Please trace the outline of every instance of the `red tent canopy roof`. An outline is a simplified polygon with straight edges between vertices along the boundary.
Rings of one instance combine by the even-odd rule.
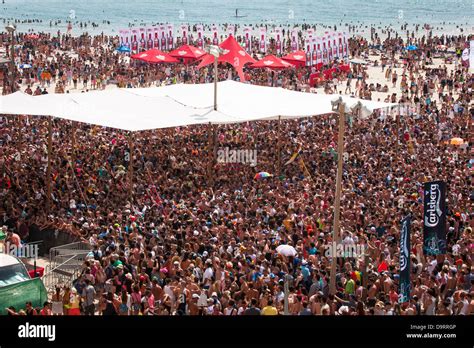
[[[218,62],[228,63],[232,65],[237,71],[241,80],[244,81],[245,79],[243,72],[243,65],[250,63],[254,63],[256,62],[237,42],[233,36],[229,36],[226,40],[222,42],[219,46],[223,51],[223,54],[219,55]],[[214,61],[214,57],[209,54],[205,54],[203,58],[197,68],[201,68],[210,64]]]
[[[273,55],[268,55],[257,62],[251,65],[251,68],[262,68],[279,69],[294,68],[294,65],[284,60]]]
[[[150,63],[174,63],[178,62],[178,60],[168,54],[157,49],[153,49],[132,55],[131,58],[139,60]]]
[[[291,53],[281,58],[286,61],[293,62],[306,63],[306,54],[304,51],[300,50]]]
[[[184,45],[170,52],[169,55],[173,57],[180,58],[197,59],[201,57],[207,53],[205,51],[190,45]]]

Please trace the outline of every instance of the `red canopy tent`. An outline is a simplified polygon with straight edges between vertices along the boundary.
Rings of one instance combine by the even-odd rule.
[[[207,53],[205,51],[190,45],[182,45],[182,46],[170,52],[169,55],[173,57],[178,58],[184,59],[185,62],[193,61],[200,58]]]
[[[245,64],[257,62],[237,43],[237,42],[232,35],[225,40],[218,46],[225,52],[218,57],[218,62],[231,64],[235,68],[239,75],[241,81],[246,81],[243,72],[243,68]],[[200,65],[199,63],[198,68],[201,68],[210,64],[214,62],[214,58],[211,54],[207,54],[203,56]]]
[[[161,51],[157,49],[153,49],[140,53],[135,54],[130,57],[133,59],[140,60],[145,62],[152,63],[175,63],[179,62],[178,60],[168,54]]]
[[[310,81],[309,83],[311,87],[315,87],[319,82],[324,82],[324,81],[332,79],[334,74],[338,72],[342,72],[342,73],[346,74],[350,71],[350,67],[347,65],[338,65],[340,66],[330,68],[316,73],[311,74],[309,79]],[[320,69],[321,67],[317,68]]]
[[[339,65],[340,72],[341,71],[347,73],[351,72],[349,71],[351,70],[349,65],[345,65],[346,64],[342,65]]]
[[[326,80],[325,77],[322,72],[318,72],[310,75],[309,79],[309,83],[310,87],[317,87],[318,84],[325,81]]]
[[[267,68],[277,70],[285,69],[290,68],[292,68],[296,67],[292,64],[284,60],[273,55],[268,55],[259,61],[255,63],[250,66],[252,68]]]
[[[39,39],[39,35],[35,34],[27,34],[26,36],[25,34],[25,39]]]
[[[282,59],[296,66],[297,67],[302,67],[306,66],[306,55],[304,51],[300,50],[301,51],[296,51],[289,54],[281,58]]]

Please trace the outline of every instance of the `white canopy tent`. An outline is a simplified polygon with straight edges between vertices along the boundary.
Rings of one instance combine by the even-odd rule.
[[[114,89],[71,94],[49,94],[34,97],[21,92],[0,97],[0,114],[49,116],[96,125],[131,131],[138,131],[201,124],[226,124],[260,120],[283,119],[315,116],[333,112],[332,102],[340,96],[298,92],[277,88],[258,86],[231,81],[218,82],[217,95],[217,111],[213,110],[214,84],[180,84],[162,87],[131,89]],[[360,101],[362,105],[362,115],[370,114],[375,109],[391,107],[396,104],[383,103],[342,96],[347,111]]]

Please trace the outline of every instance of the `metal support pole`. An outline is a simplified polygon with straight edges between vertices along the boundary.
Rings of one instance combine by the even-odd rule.
[[[130,132],[129,137],[129,151],[130,149],[129,158],[129,199],[131,205],[133,201],[133,161],[134,145],[134,141],[133,132]]]
[[[50,212],[51,208],[51,188],[52,182],[51,184],[52,179],[51,174],[51,167],[52,145],[52,117],[48,117],[48,154],[47,171],[46,176],[47,196],[46,209],[48,213]]]
[[[289,315],[289,283],[290,277],[289,275],[285,275],[284,282],[284,315]]]
[[[369,258],[368,252],[366,249],[364,252],[364,265],[362,277],[362,286],[366,288],[365,289],[362,295],[363,297],[363,301],[365,302],[367,296],[368,288],[368,273],[367,275]]]
[[[397,108],[396,119],[396,125],[397,131],[396,135],[397,137],[395,147],[396,145],[396,149],[397,153],[399,149],[400,137],[400,106],[399,104]]]
[[[207,181],[210,186],[212,186],[212,178],[211,167],[213,152],[213,144],[212,146],[213,139],[213,135],[211,122],[209,122],[208,125],[208,133],[207,137],[208,143],[208,154],[207,173]]]
[[[217,90],[218,72],[218,57],[216,56],[214,56],[214,110],[217,111]]]
[[[11,70],[12,68],[11,75],[11,80],[12,78],[11,85],[11,89],[12,93],[16,92],[16,75],[15,60],[14,53],[15,55],[14,44],[14,31],[11,31]]]
[[[72,167],[73,171],[75,169],[76,155],[75,157],[76,136],[76,129],[74,128],[74,124],[72,124],[71,144],[72,148],[71,159]]]
[[[217,127],[218,127],[215,123],[213,126],[213,133],[212,137],[213,145],[213,156],[211,159],[211,171],[212,173],[212,168],[214,165],[217,155],[218,147],[217,149],[218,144],[217,135]]]
[[[340,202],[342,190],[342,179],[343,161],[344,143],[345,121],[345,106],[341,98],[338,105],[339,109],[339,120],[338,143],[338,162],[336,182],[336,189],[334,211],[333,236],[333,242],[339,243],[340,237]],[[336,289],[336,262],[337,260],[336,255],[332,255],[331,269],[330,284],[330,293],[335,295]]]
[[[281,174],[281,116],[278,117],[277,136],[277,152],[278,150],[277,156],[278,154],[277,161],[277,173],[279,177]]]

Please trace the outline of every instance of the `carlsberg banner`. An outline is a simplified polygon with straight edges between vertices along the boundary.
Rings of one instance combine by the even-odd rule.
[[[401,221],[400,248],[400,254],[399,258],[400,264],[400,276],[399,303],[409,302],[410,298],[410,217],[408,216]]]
[[[446,194],[446,183],[442,181],[435,181],[433,182],[428,182],[424,184],[424,240],[423,249],[425,255],[437,255],[446,253],[446,204],[445,200]]]

